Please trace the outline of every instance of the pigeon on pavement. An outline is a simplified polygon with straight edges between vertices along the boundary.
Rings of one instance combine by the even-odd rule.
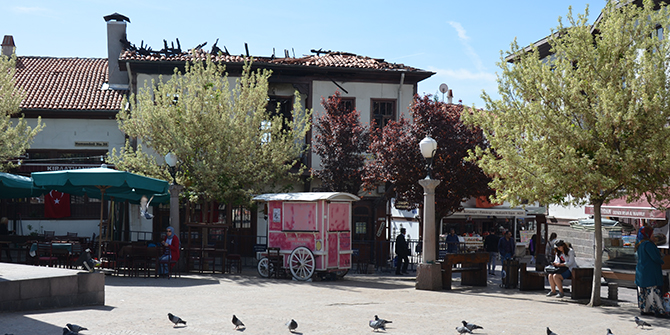
[[[612,329],[607,328],[607,334],[605,335],[614,335],[611,330]]]
[[[558,335],[552,331],[551,331],[549,327],[547,327],[546,332],[547,330],[547,335]]]
[[[469,330],[482,329],[484,328],[480,326],[472,323],[469,323],[464,320],[462,322],[463,326],[469,329]]]
[[[645,326],[650,327],[651,327],[651,325],[645,321],[644,321],[638,318],[640,317],[635,316],[636,329],[638,326],[642,326],[643,330]]]
[[[385,322],[381,320],[371,320],[369,321],[369,325],[372,329],[373,327],[373,331],[378,331],[376,330],[380,329],[385,331]]]
[[[289,331],[293,332],[298,326],[297,322],[293,319],[285,324],[288,326]]]
[[[66,325],[69,330],[75,333],[79,333],[79,332],[84,330],[88,330],[87,328],[80,326],[76,324],[71,324],[69,323]]]
[[[242,322],[242,321],[238,319],[235,315],[233,315],[232,320],[232,322],[235,326],[234,330],[235,329],[239,329],[239,327],[246,327]]]
[[[374,315],[375,321],[380,321],[385,327],[386,325],[387,324],[392,323],[392,321],[379,318],[376,314],[375,317]]]
[[[459,334],[463,334],[468,333],[472,334],[472,331],[466,327],[460,327],[460,326],[455,328],[458,332]]]
[[[173,327],[175,327],[180,323],[186,325],[186,321],[182,320],[180,317],[176,316],[171,313],[168,313],[168,317],[171,322],[175,324],[174,325]]]
[[[79,333],[71,331],[67,328],[63,328],[63,333],[61,334],[66,335],[76,335]]]

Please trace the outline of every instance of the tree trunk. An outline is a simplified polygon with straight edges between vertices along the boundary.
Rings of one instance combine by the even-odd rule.
[[[592,290],[591,299],[588,306],[593,307],[601,305],[601,284],[602,262],[602,226],[601,207],[603,203],[601,200],[593,202],[594,210],[594,225],[595,253],[594,272]]]

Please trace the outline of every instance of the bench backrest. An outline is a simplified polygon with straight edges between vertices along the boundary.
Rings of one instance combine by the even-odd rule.
[[[449,253],[445,255],[443,262],[447,264],[470,263],[487,263],[489,259],[489,253],[473,253],[453,254],[449,254]]]

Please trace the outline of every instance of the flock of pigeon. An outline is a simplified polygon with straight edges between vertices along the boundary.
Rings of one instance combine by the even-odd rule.
[[[174,324],[173,328],[178,326],[180,324],[186,325],[186,321],[177,316],[173,315],[172,313],[168,313],[168,319]],[[235,327],[235,330],[247,328],[242,321],[234,315],[232,317],[232,322]],[[294,332],[298,325],[295,320],[291,319],[290,321],[285,324],[290,332]]]
[[[375,331],[382,330],[386,331],[386,325],[393,322],[392,321],[383,319],[375,315],[373,320],[369,320],[369,326]],[[480,326],[463,320],[462,322],[463,326],[459,326],[454,329],[460,334],[473,334],[473,330],[484,328]],[[74,324],[67,323],[66,328],[63,328],[63,335],[77,335],[81,331],[88,330],[87,328]],[[186,325],[186,321],[168,312],[168,319],[174,324],[173,328],[178,326],[180,324]],[[235,327],[235,330],[247,328],[240,319],[233,315],[232,322]],[[291,319],[286,325],[289,331],[293,333],[297,329],[298,325],[295,320]],[[640,319],[636,315],[635,319],[636,327],[652,327],[649,323]],[[559,335],[551,331],[549,327],[546,328],[547,335]],[[606,335],[614,335],[608,327]]]

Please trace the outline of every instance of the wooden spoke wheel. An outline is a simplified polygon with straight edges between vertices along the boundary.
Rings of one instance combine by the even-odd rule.
[[[270,274],[270,263],[268,258],[267,257],[263,257],[258,263],[257,268],[259,275],[264,278],[268,278]]]
[[[289,259],[289,265],[290,271],[293,277],[297,280],[304,281],[310,279],[314,273],[315,267],[315,259],[313,254],[308,248],[304,247],[298,247],[291,252]]]

